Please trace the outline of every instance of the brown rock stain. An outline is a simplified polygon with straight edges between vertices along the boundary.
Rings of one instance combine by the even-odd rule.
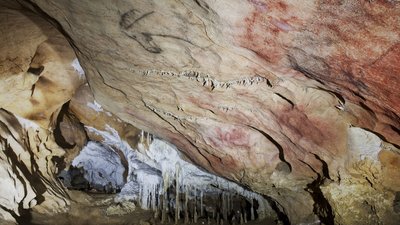
[[[42,87],[50,87],[54,86],[53,82],[51,80],[44,76],[41,76],[36,83],[36,84],[41,86]]]
[[[47,116],[42,112],[35,112],[37,113],[33,113],[25,116],[27,119],[35,121],[46,120],[47,118]]]
[[[381,150],[383,151],[380,151],[378,156],[380,161],[382,165],[382,172],[383,172],[382,176],[383,182],[382,184],[386,187],[395,191],[400,191],[400,154],[391,151],[385,150]]]
[[[33,106],[38,105],[41,103],[37,100],[32,98],[29,99],[29,100],[32,104]]]

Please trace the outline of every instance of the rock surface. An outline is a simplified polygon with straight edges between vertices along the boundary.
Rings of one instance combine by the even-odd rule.
[[[110,126],[117,130],[122,139],[128,142],[131,146],[135,147],[139,141],[137,137],[141,131],[132,125],[121,120],[112,113],[101,106],[94,98],[89,86],[87,85],[81,85],[77,90],[70,102],[69,107],[70,114],[74,115],[82,124],[101,130],[105,130],[107,126]],[[86,132],[90,140],[97,141],[102,141],[103,139],[101,136],[86,129]]]
[[[2,30],[2,36],[0,48],[0,141],[0,219],[11,220],[23,224],[22,220],[28,213],[28,209],[33,208],[37,213],[52,214],[62,212],[66,210],[69,203],[67,192],[55,176],[58,172],[58,167],[65,152],[57,143],[55,132],[58,115],[63,104],[70,100],[76,88],[85,82],[85,78],[78,73],[72,64],[76,56],[64,37],[49,23],[39,16],[27,10],[23,11],[4,8],[0,8],[0,26]]]
[[[70,99],[74,93],[75,89],[85,82],[84,77],[80,77],[72,64],[75,58],[75,54],[65,38],[49,23],[43,19],[29,11],[22,12],[15,10],[8,10],[3,8],[0,14],[1,18],[1,26],[4,30],[3,34],[5,43],[1,45],[1,50],[2,54],[0,57],[1,66],[0,73],[0,91],[1,95],[0,104],[1,107],[20,116],[36,122],[44,128],[54,127],[55,121],[62,105]]]
[[[193,162],[208,170],[249,187],[257,192],[271,197],[293,224],[315,222],[318,218],[325,223],[354,224],[358,221],[373,224],[379,221],[385,224],[395,224],[400,215],[393,209],[399,178],[400,113],[399,68],[400,3],[396,1],[270,1],[256,0],[210,1],[206,0],[186,1],[102,1],[84,3],[80,1],[61,1],[31,0],[23,3],[43,16],[51,17],[73,44],[94,95],[93,106],[100,105],[122,120],[161,137],[176,145]],[[62,105],[46,99],[50,107],[40,108],[32,114],[18,108],[22,115],[46,125],[52,113]],[[95,117],[82,113],[76,113],[81,121]],[[38,57],[34,68],[46,63]],[[9,65],[4,71],[20,70]],[[72,104],[74,112],[79,111],[79,104]],[[345,209],[341,204],[349,204],[352,213]],[[30,88],[36,79],[30,78]],[[9,103],[8,109],[12,111],[14,105]],[[40,52],[49,52],[45,46]],[[25,91],[25,96],[32,93]]]
[[[21,118],[18,119],[8,112],[2,109],[0,112],[0,174],[1,178],[0,185],[0,219],[13,220],[17,216],[23,216],[29,208],[35,207],[35,211],[42,213],[51,214],[57,213],[65,211],[66,207],[70,202],[66,199],[68,195],[54,175],[57,171],[56,163],[55,159],[60,157],[64,154],[64,150],[57,146],[52,133],[47,130],[41,128],[31,121]]]

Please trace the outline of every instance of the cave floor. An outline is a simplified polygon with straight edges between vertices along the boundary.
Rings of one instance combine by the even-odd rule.
[[[80,191],[74,191],[70,191],[71,202],[71,206],[69,211],[51,216],[42,214],[32,211],[29,216],[18,223],[25,225],[104,225],[108,224],[117,225],[155,225],[162,224],[160,219],[154,219],[154,212],[149,210],[143,210],[139,208],[133,209],[126,213],[122,213],[127,208],[118,208],[110,213],[110,207],[115,209],[116,204],[113,201],[114,195],[104,194],[85,193]],[[246,225],[272,225],[276,223],[273,221],[259,220],[246,222]],[[198,223],[190,222],[190,224],[197,225],[217,225],[216,221],[209,221],[200,218],[197,222]],[[173,218],[169,218],[164,224],[175,224]],[[237,223],[222,223],[226,225],[234,224],[238,225],[240,223],[236,222]],[[179,224],[184,224],[184,220],[182,218]],[[119,215],[118,212],[122,212]]]

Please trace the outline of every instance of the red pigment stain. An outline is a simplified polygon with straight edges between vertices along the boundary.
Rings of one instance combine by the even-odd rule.
[[[390,108],[398,114],[400,114],[400,93],[398,90],[398,85],[400,82],[400,43],[391,47],[380,59],[375,62],[364,71],[364,79],[369,87],[369,90],[373,92],[377,96],[379,96],[379,101],[376,102],[388,108]]]
[[[295,26],[301,25],[301,21],[292,13],[295,12],[294,7],[290,8],[287,4],[282,1],[273,1],[249,0],[248,2],[256,8],[237,26],[245,27],[245,30],[235,38],[237,41],[239,46],[246,48],[250,50],[266,61],[275,64],[279,64],[282,60],[286,58],[286,48],[282,42],[283,36],[288,34],[288,32],[295,30]]]
[[[275,27],[266,26],[264,15],[258,11],[254,11],[251,15],[244,20],[244,26],[247,28],[244,34],[240,35],[239,40],[241,46],[248,49],[252,51],[256,54],[261,58],[269,62],[274,63],[278,62],[284,54],[282,48],[276,39],[279,33],[279,29]]]
[[[284,12],[286,12],[288,7],[287,4],[286,4],[282,2],[278,2],[277,5],[278,7],[277,8]]]
[[[282,127],[286,127],[287,133],[286,135],[295,143],[297,143],[301,141],[299,140],[307,141],[302,143],[307,143],[303,148],[313,151],[315,149],[310,149],[311,145],[315,145],[325,149],[333,154],[337,154],[336,141],[342,141],[339,135],[331,131],[337,129],[332,129],[332,125],[327,120],[326,122],[316,118],[310,118],[300,109],[296,107],[292,110],[284,112],[276,113],[278,122]]]
[[[248,147],[249,143],[249,140],[248,133],[243,130],[244,129],[236,128],[231,129],[228,131],[224,131],[219,127],[218,127],[214,129],[214,132],[211,132],[216,136],[208,137],[208,139],[214,147],[218,148],[223,146],[232,147]]]
[[[317,21],[308,28],[317,37],[331,36],[336,38],[336,50],[329,56],[323,59],[328,65],[330,69],[323,78],[331,87],[335,87],[339,86],[341,90],[346,89],[358,92],[370,101],[374,101],[375,106],[369,106],[377,109],[380,107],[393,110],[398,114],[400,113],[399,96],[395,86],[398,86],[400,68],[399,64],[400,52],[400,45],[390,37],[394,34],[400,35],[399,31],[400,26],[396,19],[399,15],[398,7],[394,7],[386,1],[362,1],[351,9],[343,8],[339,11],[334,9],[341,6],[336,5],[332,2],[323,3],[321,11],[317,12],[326,19]],[[361,101],[351,95],[344,93],[346,98],[355,101]],[[354,10],[365,13],[359,14],[354,14]],[[377,27],[380,32],[376,33]]]
[[[215,106],[207,102],[212,102],[210,101],[205,101],[205,99],[211,99],[204,96],[202,96],[203,101],[199,98],[193,97],[194,96],[190,96],[186,99],[188,99],[188,101],[195,105],[196,105],[201,108],[208,110],[214,110]]]

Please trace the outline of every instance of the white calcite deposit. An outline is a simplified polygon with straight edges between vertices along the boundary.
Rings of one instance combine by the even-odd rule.
[[[79,62],[77,58],[76,58],[72,61],[71,65],[74,69],[79,75],[79,76],[82,80],[85,76],[85,73]]]
[[[121,151],[128,162],[128,171],[125,184],[120,192],[115,199],[116,202],[122,202],[128,200],[137,200],[143,209],[155,209],[160,196],[165,192],[165,187],[170,187],[171,185],[178,184],[177,193],[187,193],[189,198],[201,198],[205,193],[214,194],[222,194],[227,201],[233,195],[237,194],[246,198],[251,202],[254,198],[259,204],[257,212],[260,217],[264,217],[270,209],[268,203],[262,196],[247,190],[235,183],[209,173],[190,163],[182,159],[181,154],[174,146],[163,140],[156,138],[149,144],[147,150],[144,144],[139,143],[136,150],[132,148],[128,144],[120,138],[116,130],[107,125],[106,131],[101,131],[91,127],[86,127],[90,132],[95,132],[105,138],[102,144],[90,142],[74,160],[72,165],[76,167],[83,167],[85,171],[85,177],[91,184],[106,185],[111,182],[115,188],[123,185],[123,176],[124,168],[118,155],[116,150]],[[169,204],[177,204],[173,202]]]
[[[85,170],[84,177],[90,182],[91,186],[99,188],[104,187],[110,184],[114,188],[119,188],[124,185],[124,181],[123,176],[124,168],[122,164],[118,154],[112,150],[109,146],[105,146],[101,144],[96,142],[90,141],[73,161],[71,166],[77,167],[81,167]]]
[[[373,133],[358,127],[350,127],[348,130],[348,148],[352,151],[350,151],[355,160],[362,160],[369,159],[373,161],[378,162],[378,154],[381,149],[382,144],[382,140],[378,136]]]

